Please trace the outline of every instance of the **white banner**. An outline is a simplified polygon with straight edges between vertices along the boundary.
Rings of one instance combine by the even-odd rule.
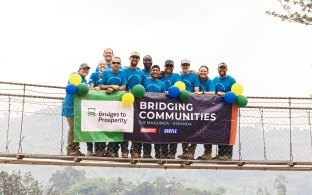
[[[133,119],[134,111],[133,106],[124,106],[121,101],[112,101],[90,100],[81,100],[81,131],[96,131],[119,132],[126,132],[133,133]]]

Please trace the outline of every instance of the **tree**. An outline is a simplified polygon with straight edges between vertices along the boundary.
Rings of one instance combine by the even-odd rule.
[[[277,17],[284,21],[294,22],[307,25],[312,25],[312,0],[278,0],[280,3],[283,9],[283,13],[278,13],[274,11],[267,11],[266,13],[275,17]]]
[[[0,173],[0,194],[16,194],[23,195],[34,194],[39,195],[44,193],[43,187],[38,181],[33,178],[30,172],[27,172],[23,177],[20,172],[15,173],[14,171],[10,174],[6,172],[2,171]]]
[[[52,175],[50,179],[49,180],[50,183],[52,183],[51,187],[60,192],[63,192],[69,189],[71,185],[72,185],[81,181],[85,179],[85,171],[76,169],[71,167],[66,167],[66,168],[62,170],[58,170],[54,173]]]
[[[277,195],[286,195],[286,183],[288,183],[285,176],[281,175],[280,175],[275,179],[274,184],[274,188],[277,192]]]

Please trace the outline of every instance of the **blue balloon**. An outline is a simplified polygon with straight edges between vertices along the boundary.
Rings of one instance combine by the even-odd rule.
[[[176,86],[171,86],[168,90],[168,95],[173,98],[178,97],[180,94],[180,89]]]
[[[234,103],[236,101],[236,97],[237,98],[235,93],[231,91],[230,91],[226,93],[225,93],[224,97],[224,101],[227,103]]]
[[[68,84],[65,89],[67,91],[65,92],[71,95],[75,94],[77,91],[77,87],[73,84]]]

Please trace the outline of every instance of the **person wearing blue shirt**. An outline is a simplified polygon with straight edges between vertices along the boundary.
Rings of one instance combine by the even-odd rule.
[[[92,73],[89,79],[89,83],[90,89],[94,89],[99,86],[97,85],[100,83],[98,83],[101,78],[103,74],[103,72],[107,67],[105,60],[100,60],[97,67],[98,70]],[[93,151],[93,143],[91,142],[87,142],[87,152],[86,156],[104,156],[106,145],[106,143],[104,142],[95,142],[94,147],[94,154]]]
[[[148,78],[144,80],[143,85],[145,88],[146,92],[164,93],[166,90],[165,84],[160,79],[159,81],[160,67],[157,65],[153,65],[151,68],[151,77]],[[143,143],[143,158],[152,158],[151,154],[151,150],[152,150],[151,144],[147,143]],[[155,144],[155,158],[164,158],[165,156],[163,155],[162,148],[162,144]]]
[[[181,80],[181,78],[179,74],[177,73],[173,73],[174,68],[174,64],[173,60],[169,59],[165,61],[164,70],[165,68],[164,75],[159,79],[164,82],[166,86],[166,91],[168,91],[170,87],[174,85],[176,82]]]
[[[107,69],[111,69],[112,67],[112,59],[114,55],[113,50],[110,48],[106,48],[105,50],[104,48],[103,56],[107,66]],[[98,72],[99,68],[98,66],[96,69],[96,72]]]
[[[100,60],[98,64],[97,69],[96,71],[92,73],[89,79],[89,83],[90,89],[93,89],[98,86],[98,82],[102,76],[103,74],[103,72],[106,68],[107,70],[107,65],[105,61],[106,60]]]
[[[130,66],[128,67],[123,68],[126,74],[127,82],[126,89],[127,91],[131,91],[134,86],[138,84],[142,84],[146,77],[141,70],[137,69],[139,68],[137,67],[140,60],[140,53],[136,51],[132,51],[130,55]],[[132,141],[131,152],[131,158],[139,158],[141,154],[141,143],[133,142]],[[127,148],[128,146],[128,141],[125,141],[124,144],[127,144]]]
[[[127,81],[126,80],[126,76],[124,71],[120,69],[121,65],[121,60],[119,57],[115,56],[112,60],[112,69],[105,70],[102,77],[99,82],[99,85],[97,89],[102,90],[106,90],[107,93],[111,93],[114,91],[124,91],[126,88]],[[128,158],[128,146],[124,146],[122,143],[118,142],[110,142],[107,147],[107,151],[106,152],[105,157],[118,157],[119,155],[118,156],[119,145],[121,145],[122,158]]]
[[[144,69],[142,69],[142,71],[146,78],[147,77],[151,77],[151,67],[153,62],[152,61],[152,57],[150,55],[146,55],[143,57],[143,61]]]
[[[199,87],[199,92],[196,94],[206,94],[215,95],[215,86],[213,82],[213,80],[208,77],[209,69],[207,66],[203,65],[199,68],[198,76],[200,84]],[[198,159],[205,160],[210,160],[212,159],[211,155],[212,151],[212,145],[210,144],[204,144],[204,150],[205,148],[203,155],[199,156]]]
[[[174,61],[170,59],[169,59],[165,61],[164,70],[165,68],[164,75],[159,79],[164,82],[166,86],[166,91],[168,91],[170,87],[174,85],[176,82],[181,80],[180,75],[177,73],[173,73],[174,67]],[[177,152],[177,143],[170,143],[169,145],[167,144],[168,145],[163,144],[162,147],[167,159],[175,159],[175,156]]]
[[[190,60],[186,59],[183,59],[181,62],[182,73],[181,74],[181,80],[186,86],[186,90],[190,92],[191,93],[198,93],[199,91],[199,81],[198,76],[194,73],[190,71]],[[183,153],[180,155],[178,155],[178,158],[187,159],[194,159],[195,150],[196,148],[196,144],[182,143],[182,147]]]
[[[218,76],[213,79],[214,85],[215,83],[216,94],[222,96],[224,96],[225,93],[232,90],[231,89],[232,85],[236,83],[236,80],[231,76],[227,74],[227,69],[228,71],[227,64],[223,62],[221,62],[218,66],[218,70],[219,76]],[[213,158],[213,160],[231,160],[232,158],[233,150],[233,146],[231,145],[218,145],[218,155]]]
[[[69,156],[84,156],[84,154],[80,152],[79,142],[74,142],[74,95],[73,95],[66,93],[62,106],[62,116],[65,116],[67,119],[69,127],[67,143],[67,147],[66,148],[68,157]],[[89,74],[90,65],[89,67],[86,63],[82,63],[79,67],[78,72],[82,79],[81,83],[83,83],[87,84],[86,76]]]

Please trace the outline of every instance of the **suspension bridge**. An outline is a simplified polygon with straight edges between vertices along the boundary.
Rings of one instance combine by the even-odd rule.
[[[65,156],[65,152],[68,126],[65,118],[60,115],[63,98],[65,94],[64,87],[58,86],[43,85],[7,82],[0,82],[0,134],[0,163],[5,164],[57,165],[62,166],[82,166],[138,168],[185,169],[206,169],[229,170],[272,170],[295,171],[312,171],[312,132],[311,117],[312,97],[248,97],[249,102],[247,107],[239,109],[236,144],[234,146],[232,161],[200,160],[168,159],[141,159],[79,156]],[[200,143],[196,150],[196,157],[201,155],[205,149]],[[82,152],[86,152],[86,143],[80,143]],[[213,156],[216,155],[216,146],[213,146]],[[181,147],[179,143],[178,154],[181,153]]]

